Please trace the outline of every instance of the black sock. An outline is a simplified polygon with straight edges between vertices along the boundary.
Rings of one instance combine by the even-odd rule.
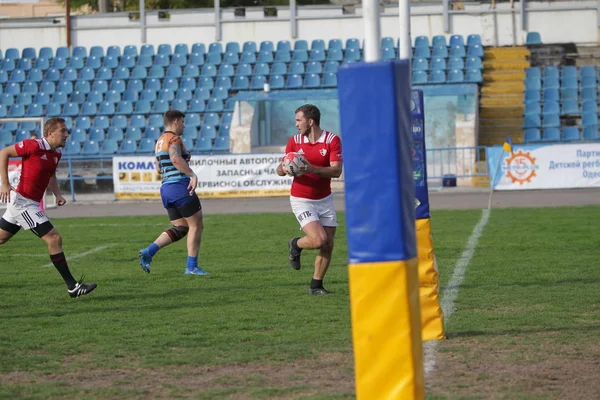
[[[310,288],[312,289],[323,288],[323,284],[322,286],[323,280],[318,280],[313,278],[311,281],[311,283]]]
[[[302,251],[302,248],[298,247],[297,243],[300,238],[294,238],[291,243],[292,247],[295,251],[300,252]]]
[[[64,252],[62,252],[54,255],[50,255],[51,260],[57,270],[60,274],[64,280],[66,284],[69,289],[73,289],[76,285],[76,281],[73,277],[69,270],[67,262],[65,257]]]

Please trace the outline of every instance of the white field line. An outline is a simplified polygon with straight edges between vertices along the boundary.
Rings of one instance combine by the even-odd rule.
[[[88,251],[81,253],[69,256],[66,257],[68,261],[81,258],[100,251],[116,246],[116,244],[106,244],[108,245],[104,245],[96,247]],[[48,263],[41,266],[42,267],[49,267],[53,266],[53,263]]]
[[[484,209],[480,220],[474,228],[460,257],[457,261],[451,278],[441,294],[441,305],[446,323],[455,311],[455,304],[461,285],[464,280],[467,268],[475,252],[478,242],[489,219],[491,210]],[[438,340],[430,341],[424,343],[424,366],[425,374],[431,373],[435,369]]]

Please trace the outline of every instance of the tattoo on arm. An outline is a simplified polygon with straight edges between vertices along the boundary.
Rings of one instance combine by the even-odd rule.
[[[173,160],[173,159],[178,157],[182,157],[181,146],[178,144],[174,144],[169,147],[169,155],[172,162]]]

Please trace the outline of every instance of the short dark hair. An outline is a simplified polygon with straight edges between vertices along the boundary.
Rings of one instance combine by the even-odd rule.
[[[320,120],[321,116],[320,111],[317,107],[311,104],[306,104],[296,109],[295,113],[297,113],[301,111],[306,119],[313,119],[313,120],[317,126],[320,126]]]
[[[58,117],[53,117],[49,119],[44,123],[43,132],[43,136],[46,137],[48,136],[49,132],[55,130],[59,124],[66,124],[65,119]]]
[[[165,126],[168,125],[172,124],[175,120],[180,119],[184,119],[186,115],[182,112],[178,110],[169,110],[164,114],[163,119]]]

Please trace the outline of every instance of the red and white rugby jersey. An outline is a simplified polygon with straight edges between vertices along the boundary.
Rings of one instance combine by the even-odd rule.
[[[60,148],[52,150],[49,144],[43,137],[39,139],[26,139],[16,144],[15,147],[18,156],[22,157],[22,166],[20,178],[16,191],[23,196],[29,199],[39,202],[41,201],[48,186],[50,179],[55,173],[58,164],[62,156],[62,152]]]
[[[327,131],[323,131],[317,142],[311,144],[308,138],[304,135],[298,134],[290,138],[286,146],[286,153],[295,152],[302,154],[312,166],[326,167],[331,166],[331,162],[337,162],[342,160],[341,139],[336,135]],[[306,174],[294,178],[291,188],[291,196],[315,200],[324,198],[331,194],[331,178],[327,178],[312,174]]]

